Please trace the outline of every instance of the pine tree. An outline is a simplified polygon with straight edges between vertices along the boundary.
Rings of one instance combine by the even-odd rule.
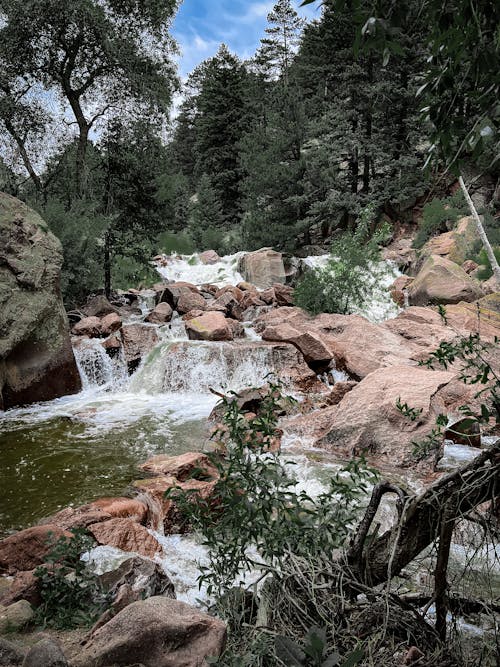
[[[196,195],[191,206],[190,232],[195,243],[200,250],[205,249],[209,246],[221,245],[224,227],[224,221],[223,208],[216,189],[212,185],[210,178],[207,174],[203,174],[199,181]],[[218,242],[213,243],[214,237]]]
[[[223,43],[214,57],[205,63],[200,92],[197,98],[197,114],[195,124],[196,139],[195,148],[197,158],[195,172],[199,179],[204,173],[208,176],[221,204],[225,225],[230,226],[236,224],[241,217],[241,196],[240,189],[241,173],[239,155],[239,145],[245,124],[244,86],[246,71],[238,58],[230,53]]]
[[[288,84],[288,73],[298,46],[305,21],[299,17],[289,0],[278,0],[273,9],[267,16],[268,26],[265,30],[267,37],[261,39],[261,45],[255,57],[255,61],[268,80],[281,79],[284,84]]]

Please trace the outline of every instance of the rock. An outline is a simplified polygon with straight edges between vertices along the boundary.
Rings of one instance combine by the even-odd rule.
[[[69,664],[64,655],[59,645],[49,638],[44,638],[31,647],[25,657],[22,667],[69,667]]]
[[[232,331],[233,339],[241,338],[245,338],[245,330],[241,322],[231,318],[227,318],[227,321]]]
[[[9,667],[21,665],[23,661],[25,653],[23,649],[22,649],[12,642],[0,637],[0,667]]]
[[[182,320],[184,321],[199,317],[203,315],[205,311],[196,309],[194,309],[183,315],[182,316]]]
[[[70,341],[68,322],[60,294],[60,271],[63,259],[61,245],[38,214],[13,197],[0,192],[0,410],[19,405],[48,400],[80,391],[81,383]]]
[[[497,294],[497,299],[500,291],[500,287],[495,276],[493,274],[489,279],[481,283],[481,286],[485,295]]]
[[[178,282],[165,285],[164,289],[161,296],[161,301],[169,303],[173,310],[176,310],[179,297],[184,293],[193,292],[198,294],[198,289],[192,284],[184,282]]]
[[[39,584],[39,580],[34,574],[34,569],[27,571],[20,571],[15,574],[10,588],[0,596],[0,605],[6,607],[20,600],[27,600],[33,607],[37,607],[41,601]]]
[[[477,229],[473,219],[470,215],[462,218],[458,221],[454,230],[439,235],[430,239],[422,248],[420,252],[420,257],[441,256],[459,265],[463,264],[469,255],[474,252],[474,247],[478,239]]]
[[[21,630],[32,621],[34,614],[32,607],[26,600],[20,600],[6,607],[0,607],[0,634],[8,632],[15,632]]]
[[[122,345],[121,340],[116,334],[114,334],[101,342],[103,348],[107,351],[108,355],[112,357],[116,355],[120,350]]]
[[[155,328],[144,324],[137,323],[135,324],[128,324],[123,326],[121,332],[124,351],[129,370],[134,370],[139,364],[142,358],[146,356],[159,342],[159,338]]]
[[[177,301],[177,305],[176,309],[181,315],[195,309],[204,311],[207,308],[205,299],[197,292],[188,290],[181,293]]]
[[[238,265],[238,269],[243,276],[245,281],[253,284],[260,289],[270,288],[276,283],[284,284],[286,280],[285,270],[281,253],[268,248],[264,248],[244,255],[240,259]]]
[[[185,481],[188,479],[202,479],[200,480],[215,479],[218,477],[217,471],[211,463],[207,455],[200,452],[189,452],[178,456],[158,455],[147,460],[147,461],[139,467],[146,472],[157,475],[162,474],[175,477],[178,481]]]
[[[100,323],[101,333],[102,336],[109,336],[120,329],[122,325],[122,319],[119,314],[115,313],[110,313],[102,318]]]
[[[446,427],[443,436],[445,440],[448,440],[455,444],[464,445],[470,447],[481,448],[481,430],[479,422],[474,417],[464,417],[462,416],[455,419],[450,420]]]
[[[414,441],[420,441],[434,428],[438,414],[454,413],[462,405],[470,401],[475,392],[462,383],[450,372],[427,370],[405,366],[393,366],[376,370],[365,378],[343,397],[338,405],[296,418],[287,428],[309,434],[317,446],[324,447],[341,458],[349,458],[363,454],[375,459],[378,465],[411,465],[411,453]],[[420,412],[416,420],[412,421],[401,413],[396,406],[398,400]]]
[[[138,594],[137,599],[155,596],[162,595],[175,599],[175,593],[173,584],[158,563],[139,557],[134,557],[126,560],[121,563],[118,568],[100,575],[99,580],[104,590],[113,594],[117,592],[122,585],[126,584],[130,586],[132,590]]]
[[[396,279],[392,285],[390,286],[389,290],[395,290],[402,291],[408,288],[411,283],[413,282],[413,278],[409,276],[405,275],[399,275]]]
[[[325,400],[325,404],[331,406],[337,405],[349,391],[350,391],[358,384],[353,381],[341,381],[335,383],[332,389],[328,395]]]
[[[241,282],[237,284],[237,288],[242,291],[247,291],[251,292],[255,294],[258,294],[256,287],[252,284],[248,282],[244,281]]]
[[[316,332],[304,331],[294,328],[291,324],[284,323],[280,325],[267,327],[262,334],[263,340],[286,342],[294,345],[303,355],[306,362],[310,366],[316,370],[325,370],[334,356],[332,352],[321,338]]]
[[[148,558],[152,558],[157,554],[161,552],[161,546],[155,538],[148,532],[146,528],[129,518],[114,518],[109,520],[88,526],[88,530],[95,538],[99,544],[112,546],[127,552],[137,553]]]
[[[78,336],[87,336],[91,338],[97,337],[101,335],[101,319],[95,316],[90,317],[86,317],[82,319],[74,325],[71,331],[73,335]]]
[[[201,253],[199,257],[201,263],[207,265],[211,265],[217,263],[220,259],[219,255],[213,250],[208,250]]]
[[[147,507],[140,500],[123,497],[105,497],[92,502],[87,506],[91,509],[96,509],[102,512],[106,515],[113,518],[128,518],[141,523],[145,522],[147,515]]]
[[[190,340],[226,341],[233,339],[233,332],[226,319],[222,313],[215,311],[208,311],[201,316],[191,319],[186,322],[186,330]]]
[[[210,303],[209,308],[215,310],[225,313],[226,315],[235,319],[240,319],[244,310],[241,305],[241,301],[243,298],[243,293],[241,293],[241,299],[238,298],[230,292],[225,292],[217,297],[214,301]]]
[[[260,316],[255,323],[256,330],[261,332],[264,339],[279,339],[294,344],[301,351],[311,367],[322,371],[332,359],[337,370],[345,370],[353,379],[361,379],[378,368],[403,363],[414,364],[413,357],[418,353],[418,349],[398,335],[389,331],[384,326],[371,323],[359,315],[322,314],[312,318],[299,308],[280,307]]]
[[[265,305],[263,301],[260,298],[258,292],[246,291],[243,296],[240,302],[240,306],[243,312],[242,315],[242,319],[244,316],[246,309],[259,307]]]
[[[53,524],[49,524],[41,526],[36,526],[18,532],[0,541],[0,573],[14,574],[19,571],[31,570],[44,563],[46,556],[52,549],[54,544],[59,538],[64,536],[70,538],[74,536],[70,533]]]
[[[145,321],[156,324],[161,324],[165,323],[170,322],[172,317],[173,311],[170,305],[165,302],[161,302],[146,316]]]
[[[382,253],[382,257],[384,260],[394,262],[401,270],[409,267],[415,263],[417,255],[416,251],[413,247],[413,239],[406,237],[396,240],[383,249]]]
[[[459,266],[448,259],[432,254],[425,262],[408,290],[409,302],[412,305],[443,304],[455,304],[461,301],[470,302],[480,298],[483,294],[480,283],[472,278]]]
[[[469,259],[469,260],[464,261],[461,266],[461,267],[466,273],[470,275],[471,274],[478,269],[479,265],[475,262],[474,261]]]
[[[113,313],[117,314],[119,312],[117,307],[113,306],[104,294],[100,294],[94,296],[89,299],[83,309],[84,314],[90,317],[97,317],[101,318],[109,314]]]
[[[275,301],[275,293],[274,288],[271,287],[260,292],[259,294],[259,298],[267,305],[272,305]]]
[[[73,667],[105,667],[109,665],[124,666],[139,663],[147,667],[202,667],[205,663],[205,658],[211,656],[218,657],[224,649],[226,634],[226,628],[224,623],[215,617],[209,616],[184,603],[164,597],[151,597],[145,600],[133,603],[120,612],[107,623],[92,634],[87,644],[73,662]]]
[[[293,295],[294,291],[293,288],[288,286],[279,284],[278,283],[273,285],[275,296],[275,300],[278,306],[293,306]]]

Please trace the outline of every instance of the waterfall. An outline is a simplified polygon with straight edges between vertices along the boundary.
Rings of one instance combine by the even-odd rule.
[[[167,392],[208,393],[210,388],[222,391],[238,391],[249,386],[260,386],[266,382],[269,374],[278,369],[280,362],[272,346],[260,345],[253,343],[223,343],[191,342],[164,343],[154,349],[132,379],[130,387],[132,391],[147,387],[149,392],[156,393]]]
[[[110,357],[103,346],[101,339],[90,339],[82,338],[78,343],[73,350],[80,375],[83,389],[88,389],[91,387],[100,387],[104,389],[118,389],[123,386],[127,382],[128,376],[126,364],[122,351],[114,358]]]

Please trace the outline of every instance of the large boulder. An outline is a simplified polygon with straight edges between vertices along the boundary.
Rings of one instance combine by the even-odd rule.
[[[408,289],[409,304],[414,305],[420,305],[455,304],[461,301],[470,302],[483,297],[483,291],[479,282],[470,276],[458,265],[446,258],[438,255],[432,255],[427,258],[416,277]]]
[[[124,666],[139,663],[145,667],[204,667],[207,657],[218,657],[224,649],[226,634],[226,626],[221,620],[203,613],[182,602],[165,597],[156,596],[130,604],[103,626],[93,632],[87,644],[73,660],[73,667],[104,667],[109,665]]]
[[[72,534],[54,524],[31,527],[14,534],[0,541],[0,573],[14,574],[19,571],[31,570],[44,563],[47,555],[57,540],[61,537],[73,538]]]
[[[328,449],[342,459],[364,454],[376,461],[378,465],[406,465],[410,463],[413,444],[425,438],[436,425],[436,419],[439,414],[457,413],[460,406],[471,401],[474,391],[459,381],[454,373],[446,371],[433,371],[401,365],[378,369],[366,377],[346,394],[338,404],[292,420],[287,428],[293,432],[309,436],[316,445]],[[398,401],[416,410],[418,414],[414,421],[407,417],[397,408]]]
[[[78,392],[81,388],[81,382],[70,341],[68,320],[63,306],[59,284],[63,257],[60,243],[37,213],[18,200],[0,192],[0,409],[6,409],[17,405],[52,399],[64,395]]]
[[[356,315],[322,314],[313,318],[299,308],[281,307],[260,316],[257,321],[256,326],[265,340],[278,340],[291,343],[300,350],[311,367],[321,369],[330,359],[333,366],[348,373],[353,379],[361,379],[378,368],[403,363],[414,364],[414,355],[417,349],[403,338],[380,325],[372,323],[360,316]]]
[[[137,553],[148,558],[152,558],[157,554],[161,553],[161,546],[157,540],[149,533],[145,527],[137,523],[134,519],[126,518],[114,518],[103,522],[92,524],[88,527],[89,532],[92,534],[99,544],[104,545],[112,546],[127,552]]]
[[[137,367],[142,359],[156,346],[159,341],[158,334],[155,327],[145,324],[135,323],[122,326],[121,332],[124,351],[129,370],[132,371]]]
[[[186,329],[189,339],[194,340],[217,341],[226,341],[234,339],[232,330],[223,314],[218,311],[208,311],[199,317],[195,317],[186,321]]]
[[[438,255],[444,257],[457,264],[462,265],[469,256],[474,253],[474,246],[478,239],[477,228],[471,215],[460,219],[454,229],[450,231],[431,238],[422,248],[420,252],[420,256],[427,257],[434,255]]]
[[[273,250],[268,248],[264,248],[244,255],[239,259],[238,269],[246,281],[253,284],[260,289],[266,289],[271,287],[276,283],[284,284],[286,281],[286,275],[283,261],[282,254]]]

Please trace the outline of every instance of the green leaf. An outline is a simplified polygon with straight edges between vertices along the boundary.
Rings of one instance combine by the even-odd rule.
[[[306,656],[298,644],[289,638],[284,636],[276,636],[275,641],[275,650],[277,657],[285,663],[289,667],[304,667]]]
[[[340,667],[354,667],[363,659],[364,655],[364,650],[362,647],[358,647],[358,648],[354,650],[342,664]]]

